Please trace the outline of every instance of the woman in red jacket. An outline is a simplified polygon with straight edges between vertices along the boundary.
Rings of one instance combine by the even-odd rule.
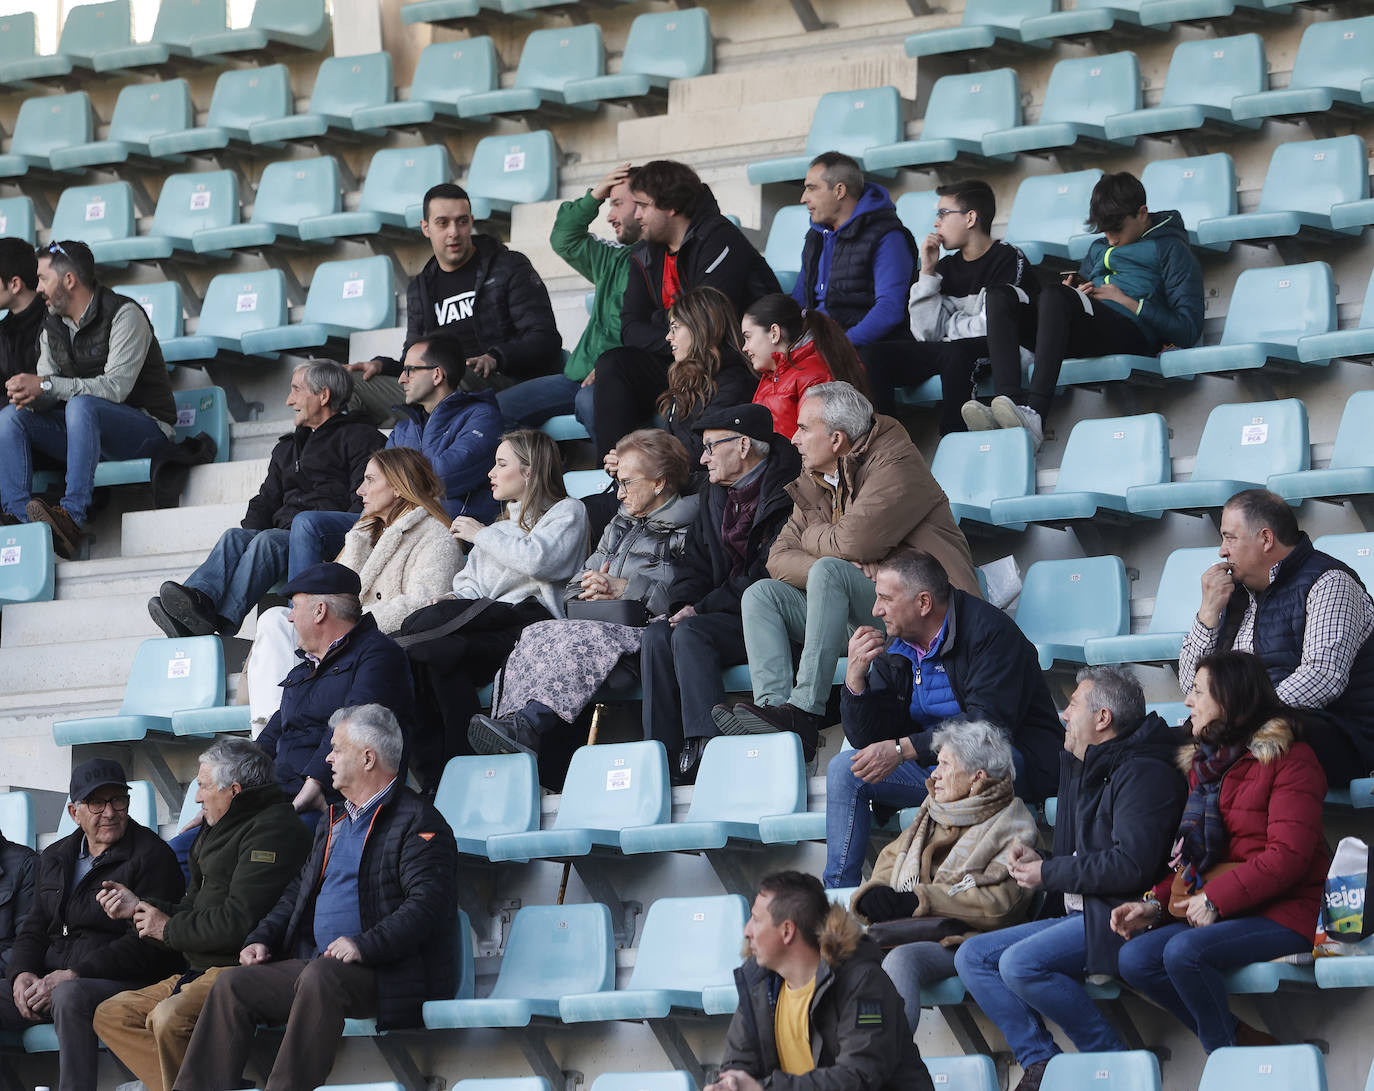
[[[1111,928],[1130,940],[1120,951],[1119,974],[1128,984],[1193,1028],[1208,1054],[1222,1046],[1275,1044],[1275,1040],[1238,1021],[1229,1010],[1224,972],[1243,965],[1311,951],[1327,866],[1327,854],[1322,833],[1322,805],[1328,782],[1312,748],[1297,739],[1295,712],[1280,702],[1261,662],[1250,653],[1224,652],[1203,658],[1186,701],[1194,742],[1181,751],[1191,789],[1175,846],[1174,875],[1145,894],[1143,901],[1123,904],[1112,912]]]
[[[818,310],[805,311],[789,296],[778,293],[761,297],[743,315],[741,327],[744,355],[761,378],[752,401],[768,408],[774,417],[775,431],[790,440],[796,431],[799,399],[809,387],[834,380],[848,381],[867,397],[869,393],[865,369],[842,327]]]

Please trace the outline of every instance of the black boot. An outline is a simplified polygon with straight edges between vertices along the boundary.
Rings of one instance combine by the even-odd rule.
[[[510,716],[495,718],[480,714],[473,717],[469,726],[468,739],[476,754],[496,754],[525,753],[537,758],[540,747],[539,736],[522,713],[516,713]]]

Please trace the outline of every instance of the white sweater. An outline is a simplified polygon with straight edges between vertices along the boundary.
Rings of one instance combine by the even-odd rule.
[[[508,504],[508,517],[483,528],[475,536],[465,564],[453,579],[453,592],[461,599],[489,598],[513,604],[533,595],[556,617],[564,617],[562,594],[564,585],[577,571],[589,553],[587,516],[582,501],[569,498],[555,503],[527,534],[519,525],[519,503]]]

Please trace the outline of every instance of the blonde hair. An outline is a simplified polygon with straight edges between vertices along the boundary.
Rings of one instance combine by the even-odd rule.
[[[450,521],[441,503],[445,492],[443,483],[424,454],[412,448],[392,447],[377,450],[370,457],[398,497],[386,512],[360,520],[359,526],[369,531],[374,546],[383,531],[409,512],[421,507],[447,527]]]
[[[563,481],[563,467],[557,446],[549,436],[536,429],[520,429],[504,434],[500,441],[509,445],[520,465],[529,471],[524,498],[521,503],[518,524],[521,530],[529,532],[549,509],[568,496]],[[509,519],[509,510],[504,508],[499,518]]]

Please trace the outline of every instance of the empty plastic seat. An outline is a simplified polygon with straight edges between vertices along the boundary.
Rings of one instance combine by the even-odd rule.
[[[192,41],[192,55],[199,58],[232,53],[261,51],[271,46],[288,46],[311,52],[321,50],[330,37],[330,20],[323,0],[256,0],[248,27],[223,31],[219,33],[197,35]]]
[[[1130,510],[1141,514],[1173,510],[1197,510],[1221,507],[1236,492],[1264,485],[1273,474],[1308,469],[1310,457],[1307,414],[1304,404],[1297,398],[1277,401],[1219,405],[1210,411],[1200,439],[1193,474],[1189,481],[1137,487],[1128,491],[1127,500]]]
[[[763,256],[766,262],[778,278],[782,291],[791,291],[800,273],[802,252],[811,222],[809,213],[804,205],[795,204],[783,206],[776,212],[770,225]]]
[[[1231,100],[1265,90],[1267,73],[1263,39],[1257,34],[1251,33],[1225,38],[1182,41],[1176,48],[1170,62],[1159,105],[1108,116],[1105,123],[1106,134],[1114,140],[1152,134],[1183,132],[1202,129],[1208,122],[1234,128],[1257,128],[1259,121],[1243,120],[1233,113]]]
[[[827,93],[820,98],[815,111],[803,155],[749,163],[747,170],[748,181],[754,185],[803,179],[812,159],[823,152],[834,150],[848,154],[867,169],[866,151],[874,147],[895,144],[903,138],[903,123],[900,97],[895,87],[886,86],[854,91],[839,91]]]
[[[1169,726],[1179,726],[1189,719],[1190,713],[1185,704],[1181,702],[1147,703],[1146,708],[1147,713],[1153,712],[1161,717]]]
[[[1369,426],[1374,419],[1374,391],[1365,390],[1353,393],[1346,403],[1336,437],[1329,467],[1274,475],[1267,480],[1267,488],[1290,502],[1310,498],[1327,498],[1361,496],[1374,493],[1374,430]]]
[[[1300,338],[1297,344],[1299,359],[1304,362],[1330,359],[1367,357],[1374,353],[1374,275],[1371,276],[1363,301],[1359,326],[1349,329],[1333,329],[1329,332],[1311,334]]]
[[[25,196],[0,199],[0,236],[22,239],[32,245],[36,242],[36,219],[32,198]]]
[[[935,213],[938,206],[939,196],[933,189],[928,191],[902,193],[895,201],[895,207],[899,220],[912,234],[918,243],[934,230]]]
[[[696,1085],[686,1072],[678,1071],[653,1072],[602,1073],[592,1082],[591,1091],[694,1091]],[[734,1004],[730,1010],[734,1010]]]
[[[587,856],[595,847],[617,848],[622,829],[669,821],[670,795],[665,752],[660,742],[644,742],[580,747],[572,757],[564,785],[560,809],[551,829],[493,835],[487,838],[487,853],[493,861]]]
[[[1328,957],[1318,959],[1314,967],[1316,984],[1322,989],[1337,988],[1367,988],[1374,985],[1374,956],[1358,956]],[[1374,1090],[1374,1074],[1365,1085],[1365,1091]],[[1367,791],[1369,782],[1365,780],[1364,784]]]
[[[1335,226],[1332,221],[1333,205],[1364,201],[1370,196],[1365,142],[1357,135],[1351,134],[1330,139],[1284,143],[1275,148],[1265,177],[1257,211],[1202,221],[1197,227],[1199,241],[1205,245],[1213,242],[1257,240],[1295,236],[1304,228],[1326,233],[1359,234],[1360,225]]]
[[[1024,634],[1036,647],[1041,668],[1048,670],[1056,660],[1080,664],[1086,662],[1083,645],[1091,637],[1123,635],[1130,631],[1129,584],[1124,565],[1118,556],[1087,558],[1036,562],[1027,570],[1015,619]]]
[[[1198,1091],[1233,1091],[1238,1087],[1245,1087],[1249,1091],[1283,1091],[1300,1088],[1304,1091],[1327,1091],[1326,1073],[1321,1053],[1315,1046],[1305,1044],[1267,1047],[1222,1047],[1207,1057]]]
[[[1368,533],[1324,535],[1314,540],[1314,547],[1342,561],[1355,570],[1366,587],[1374,586],[1374,534]]]
[[[1031,438],[1024,429],[1002,429],[993,431],[952,433],[941,439],[931,465],[931,472],[946,494],[956,522],[972,521],[994,526],[990,505],[999,498],[1032,496],[1035,490],[1036,468]],[[1025,527],[1005,523],[1004,528],[1020,530]]]
[[[29,793],[21,790],[13,790],[0,795],[0,831],[9,841],[36,849],[36,833],[33,802]]]
[[[435,805],[453,830],[460,852],[487,858],[487,838],[495,835],[531,831],[539,828],[540,794],[536,762],[529,754],[455,756],[446,763],[435,797]]]
[[[1166,559],[1156,594],[1153,613],[1145,633],[1093,638],[1084,642],[1085,657],[1088,664],[1105,664],[1172,661],[1178,658],[1182,642],[1191,626],[1200,602],[1200,582],[1202,573],[1218,560],[1217,550],[1209,547],[1175,549]]]
[[[302,322],[298,325],[286,325],[243,333],[240,340],[242,351],[247,354],[290,351],[294,349],[323,347],[336,337],[346,340],[352,332],[393,327],[396,323],[396,299],[393,289],[390,259],[378,256],[354,262],[342,261],[321,263],[314,272],[305,304]]]
[[[154,157],[167,157],[226,148],[232,143],[249,144],[251,126],[259,122],[284,118],[292,113],[293,101],[288,70],[284,64],[226,71],[216,81],[205,126],[156,136],[149,140],[149,153]]]
[[[493,991],[486,998],[426,1001],[421,1014],[428,1029],[468,1027],[524,1027],[537,1015],[557,1020],[559,1000],[566,995],[605,991],[614,988],[614,943],[610,914],[604,904],[523,907],[515,914]]]
[[[636,17],[630,27],[618,73],[568,81],[563,87],[564,101],[569,105],[608,100],[633,100],[666,89],[672,79],[686,79],[709,74],[713,71],[714,52],[708,13],[706,7],[693,7],[683,10],[644,13]]]
[[[559,1001],[559,1014],[564,1023],[629,1019],[666,1018],[674,1008],[702,1011],[704,988],[732,984],[734,970],[741,963],[740,948],[750,909],[744,898],[736,894],[710,897],[659,898],[649,908],[638,945],[634,968],[625,989],[566,995]]]
[[[9,14],[0,19],[0,64],[6,72],[9,65],[19,62],[31,60],[38,56],[37,39],[37,23],[36,14],[32,11]],[[0,83],[9,82],[0,77]]]
[[[987,153],[983,141],[986,134],[1015,128],[1021,124],[1021,103],[1018,76],[1013,68],[1002,68],[990,71],[943,76],[936,81],[931,91],[920,138],[872,148],[865,154],[865,165],[872,169],[950,162],[962,155],[981,158]]]
[[[1018,186],[1004,234],[1005,241],[1018,247],[1033,264],[1038,264],[1047,256],[1067,260],[1070,256],[1070,239],[1084,235],[1091,193],[1102,173],[1098,168],[1063,174],[1026,177]]]
[[[125,240],[135,235],[135,210],[133,193],[129,183],[121,181],[103,185],[67,187],[62,193],[54,213],[50,237],[54,240],[73,239],[87,242],[98,265],[106,260],[104,244],[112,240]]]
[[[394,94],[391,57],[389,52],[380,52],[327,58],[320,64],[307,112],[278,119],[255,122],[249,127],[250,141],[254,144],[306,139],[321,136],[330,129],[352,131],[356,129],[353,119],[354,111],[389,104]]]
[[[227,30],[227,9],[225,0],[161,0],[150,41],[133,43],[101,50],[94,55],[92,66],[98,73],[165,64],[172,57],[190,57],[192,38]]]
[[[50,528],[44,523],[29,523],[0,527],[0,606],[22,603],[52,600],[54,593],[55,562]]]
[[[604,50],[600,27],[593,22],[581,26],[541,29],[530,33],[525,42],[515,76],[514,86],[466,96],[458,101],[459,116],[465,119],[485,119],[497,114],[535,112],[545,103],[564,104],[563,87],[571,81],[592,79],[604,75]]]
[[[573,414],[567,414],[550,418],[539,425],[539,430],[546,434],[556,442],[585,439],[590,438],[583,424]]]
[[[924,1062],[934,1084],[943,1091],[1000,1091],[996,1066],[990,1057],[980,1054],[972,1054],[962,1056],[940,1057],[923,1057]],[[922,994],[923,1005],[928,993],[923,987]]]
[[[5,84],[22,86],[27,81],[68,75],[76,68],[92,69],[94,56],[104,50],[128,45],[132,42],[130,0],[108,0],[102,2],[67,8],[56,52],[52,54],[38,54],[6,60],[0,79]]]
[[[1180,212],[1191,243],[1198,245],[1197,225],[1203,220],[1234,215],[1237,207],[1235,170],[1231,157],[1225,153],[1214,153],[1209,155],[1176,159],[1156,159],[1147,164],[1141,175],[1151,209],[1173,209]],[[1231,246],[1230,241],[1210,243],[1213,248],[1225,250]]]
[[[565,489],[571,498],[582,499],[606,491],[610,483],[606,473],[598,468],[593,470],[566,471],[563,476]]]
[[[1141,5],[1140,14],[1142,24],[1149,26],[1160,26],[1177,22],[1208,21],[1233,16],[1238,9],[1255,13],[1269,8],[1287,12],[1291,0],[1147,0]]]
[[[1367,109],[1370,105],[1361,98],[1362,81],[1374,75],[1374,15],[1362,18],[1313,23],[1306,28],[1300,42],[1288,86],[1283,89],[1258,92],[1238,97],[1231,106],[1237,118],[1256,119],[1328,112],[1337,105]]]
[[[395,126],[427,124],[439,116],[458,118],[458,100],[470,95],[491,91],[497,89],[500,65],[492,39],[488,35],[454,41],[433,43],[422,51],[418,60],[407,100],[358,108],[352,114],[353,126],[360,131]],[[404,6],[402,12],[403,20],[407,11]]]
[[[1190,378],[1199,374],[1261,368],[1272,359],[1289,365],[1326,366],[1330,358],[1300,361],[1297,344],[1302,337],[1327,332],[1336,328],[1335,290],[1330,266],[1321,261],[1299,265],[1246,269],[1236,280],[1219,345],[1167,350],[1160,355],[1161,374],[1170,378]]]
[[[167,341],[181,336],[183,325],[183,311],[180,286],[175,282],[164,281],[144,284],[113,286],[112,290],[137,302],[148,316],[155,337],[161,346]]]
[[[364,181],[357,210],[304,219],[298,225],[300,239],[309,240],[358,235],[377,235],[387,228],[410,232],[420,224],[424,194],[433,186],[448,180],[453,174],[447,149],[442,143],[418,148],[383,149],[373,156]]]
[[[130,84],[121,90],[116,102],[107,139],[54,150],[50,158],[53,169],[72,169],[125,162],[134,155],[149,156],[149,140],[155,136],[185,129],[192,124],[193,106],[186,79],[176,79],[158,83]]]
[[[1131,143],[1134,137],[1109,137],[1105,127],[1106,117],[1138,109],[1141,98],[1139,64],[1134,52],[1125,51],[1101,56],[1067,59],[1059,62],[1052,70],[1038,123],[985,134],[982,140],[983,153],[991,156],[1074,146],[1083,141]]]
[[[966,0],[960,27],[935,30],[912,35],[905,39],[905,53],[911,57],[981,51],[998,44],[1020,44],[1025,41],[1020,26],[1029,19],[1048,15],[1054,11],[1054,0]]]
[[[509,214],[515,205],[552,200],[557,196],[557,150],[552,133],[545,129],[522,134],[488,136],[479,141],[475,149],[465,182],[474,218],[480,220],[489,218],[494,212]]]
[[[231,170],[170,175],[164,180],[149,234],[108,242],[101,245],[99,260],[106,262],[144,261],[169,258],[175,252],[195,253],[193,238],[197,233],[237,225],[239,217],[237,177]]]
[[[476,17],[483,8],[479,0],[403,0],[400,9],[402,24],[413,25],[427,22],[440,23],[451,21],[459,21]]]
[[[1116,1052],[1062,1053],[1051,1058],[1044,1074],[1046,1087],[1099,1091],[1161,1091],[1162,1086],[1159,1062],[1154,1053],[1142,1049]]]
[[[220,352],[239,353],[243,351],[241,341],[245,333],[286,325],[288,316],[285,278],[280,270],[272,269],[255,272],[222,274],[210,280],[202,306],[196,331],[170,340],[160,340],[164,358],[168,363],[214,360]]]
[[[198,231],[191,240],[197,253],[271,245],[279,235],[298,239],[300,222],[311,218],[331,215],[341,210],[341,186],[338,165],[333,156],[273,162],[264,169],[248,222]]]
[[[1231,994],[1266,994],[1275,992],[1284,985],[1310,986],[1316,983],[1312,965],[1299,966],[1278,962],[1262,961],[1241,966],[1228,971],[1224,975],[1227,992]],[[1327,802],[1333,801],[1328,793]]]
[[[50,157],[54,151],[91,142],[93,129],[90,100],[84,91],[67,94],[26,98],[21,104],[12,134],[9,152],[0,156],[0,177],[13,177],[26,174],[31,169],[51,169]]]
[[[134,821],[147,828],[156,832],[158,828],[156,796],[152,785],[147,780],[131,780],[129,783],[130,793],[129,817]],[[56,833],[59,838],[76,831],[77,824],[66,808],[71,801],[69,797],[64,802]],[[26,1031],[25,1047],[28,1052],[37,1052],[29,1044]],[[56,1039],[54,1034],[50,1050],[57,1050]],[[44,1024],[29,1030],[44,1030]],[[51,1025],[46,1025],[46,1029],[51,1030]]]
[[[1112,29],[1115,24],[1139,26],[1139,11],[1143,0],[1078,0],[1074,10],[1056,12],[1027,19],[1020,25],[1021,38],[1029,44],[1052,38],[1070,38],[1103,33]]]

